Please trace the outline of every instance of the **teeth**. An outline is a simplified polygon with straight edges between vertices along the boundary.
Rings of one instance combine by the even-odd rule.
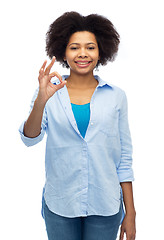
[[[84,65],[89,64],[89,62],[76,62],[77,64]]]

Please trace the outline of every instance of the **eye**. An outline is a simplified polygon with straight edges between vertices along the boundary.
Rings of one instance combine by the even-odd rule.
[[[88,47],[89,50],[94,50],[96,48],[94,47]]]
[[[69,49],[74,50],[79,49],[76,47],[72,47]]]

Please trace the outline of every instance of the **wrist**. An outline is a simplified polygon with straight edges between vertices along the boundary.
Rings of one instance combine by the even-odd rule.
[[[131,210],[126,210],[126,215],[130,217],[134,217],[135,218],[136,217],[136,213],[135,209],[129,209]]]
[[[38,95],[35,101],[35,105],[40,108],[44,108],[47,102],[47,100],[43,98],[40,94],[39,92]]]
[[[39,98],[39,95],[36,99],[34,104],[35,108],[37,108],[39,110],[44,110],[44,108],[46,104],[47,101],[45,101]]]

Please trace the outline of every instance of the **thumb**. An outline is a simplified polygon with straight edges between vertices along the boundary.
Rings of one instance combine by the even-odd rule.
[[[58,90],[64,87],[65,84],[66,86],[67,81],[63,80],[65,81],[63,81],[59,84],[55,85],[56,87],[57,92]]]

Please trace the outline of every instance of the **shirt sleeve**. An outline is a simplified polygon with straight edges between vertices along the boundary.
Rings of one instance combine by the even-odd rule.
[[[119,131],[120,135],[121,153],[121,157],[119,165],[117,169],[117,172],[119,179],[120,182],[127,182],[134,181],[134,176],[132,166],[132,160],[133,162],[132,155],[132,144],[130,132],[129,128],[128,117],[128,113],[127,98],[125,92],[123,92],[123,95],[120,108],[119,111]]]
[[[25,121],[20,125],[19,130],[20,135],[23,142],[27,147],[32,146],[40,142],[43,138],[46,131],[47,125],[47,119],[46,106],[43,113],[43,114],[41,126],[41,131],[39,135],[37,137],[33,138],[26,137],[24,134],[24,125],[26,121]],[[35,100],[38,94],[38,88],[35,93],[31,102],[29,114],[30,116],[31,111],[32,111]]]

